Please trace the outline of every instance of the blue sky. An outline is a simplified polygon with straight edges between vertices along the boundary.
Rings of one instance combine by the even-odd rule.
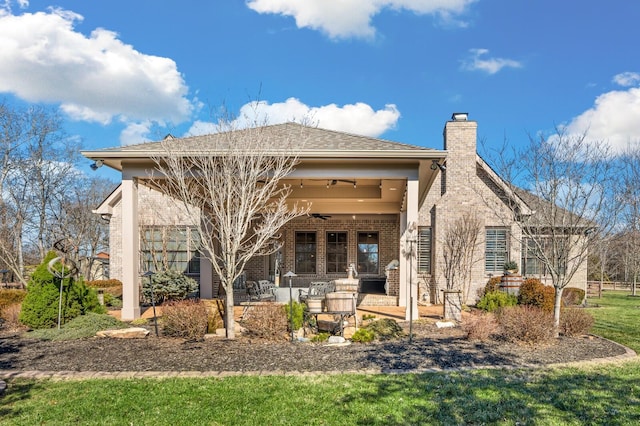
[[[98,1],[72,0],[44,1],[0,1],[0,96],[13,103],[44,103],[62,110],[68,133],[81,138],[86,150],[159,139],[168,132],[178,136],[208,132],[212,119],[223,104],[236,115],[248,109],[251,102],[260,101],[259,111],[274,123],[311,116],[317,126],[441,149],[443,125],[453,112],[467,112],[479,125],[478,136],[489,148],[501,146],[505,139],[512,145],[526,144],[528,133],[549,132],[556,125],[566,126],[569,133],[589,130],[590,138],[607,140],[617,148],[640,141],[640,57],[638,53],[640,2],[629,0],[534,0],[338,0]]]

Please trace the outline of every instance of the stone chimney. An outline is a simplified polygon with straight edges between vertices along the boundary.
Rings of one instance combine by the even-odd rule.
[[[468,120],[468,113],[453,113],[451,120],[446,123],[443,134],[444,138],[444,148],[447,152],[446,166],[446,170],[443,174],[443,192],[452,192],[456,194],[465,194],[469,189],[469,183],[471,178],[475,175],[476,171],[477,135],[477,122]]]

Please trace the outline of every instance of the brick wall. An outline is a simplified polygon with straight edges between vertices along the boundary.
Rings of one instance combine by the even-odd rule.
[[[344,278],[348,275],[346,271],[338,273],[326,273],[326,233],[332,231],[347,232],[348,240],[348,250],[347,263],[357,263],[357,232],[379,232],[379,272],[365,276],[385,277],[385,265],[399,257],[399,215],[358,215],[355,220],[351,215],[335,215],[327,220],[305,217],[296,219],[286,225],[282,232],[282,256],[283,264],[281,270],[282,274],[291,271],[296,272],[294,263],[295,255],[295,231],[311,231],[316,232],[316,255],[317,261],[315,274],[301,274],[292,281],[296,286],[303,286],[312,281],[332,280],[338,278]],[[254,260],[247,268],[247,276],[256,279],[263,279],[268,277],[268,264],[264,257]]]

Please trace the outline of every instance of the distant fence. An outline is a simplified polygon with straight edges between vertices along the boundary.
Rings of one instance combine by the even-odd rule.
[[[623,290],[631,292],[632,288],[632,283],[626,282],[612,282],[608,281],[604,282],[598,281],[587,281],[587,297],[596,297],[600,298],[603,290]]]

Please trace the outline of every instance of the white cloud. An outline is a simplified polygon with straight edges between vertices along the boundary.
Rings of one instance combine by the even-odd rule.
[[[572,119],[566,127],[567,132],[571,134],[583,134],[586,130],[588,139],[608,142],[614,151],[619,152],[625,149],[629,143],[640,143],[640,87],[634,87],[627,90],[610,91],[597,97],[593,107]]]
[[[26,13],[14,16],[6,6],[0,17],[0,92],[9,92],[29,102],[61,103],[61,108],[74,119],[106,123],[117,117],[130,121],[182,122],[188,118],[197,106],[187,98],[188,88],[174,61],[168,58],[146,55],[119,40],[116,33],[100,28],[96,29],[88,36],[76,31],[73,26],[84,18],[71,11],[53,9],[48,12]]]
[[[260,14],[277,14],[294,17],[298,28],[308,28],[321,31],[331,38],[346,38],[350,37],[369,38],[373,37],[376,31],[371,22],[372,18],[386,8],[396,10],[406,10],[419,15],[432,14],[447,20],[451,19],[453,15],[458,15],[464,12],[466,7],[477,0],[249,0],[247,6]]]
[[[628,87],[640,85],[640,73],[634,72],[625,72],[615,75],[612,80],[612,81],[617,84],[624,87]]]
[[[121,132],[120,137],[120,141],[121,145],[131,145],[141,143],[149,140],[148,136],[151,130],[152,122],[148,121],[145,121],[137,123],[128,123],[125,129]]]
[[[295,98],[289,98],[285,102],[269,104],[265,101],[253,102],[246,104],[241,107],[237,123],[238,127],[247,127],[250,123],[267,124],[275,124],[293,121],[316,125],[321,128],[346,132],[367,136],[376,137],[388,130],[394,128],[401,114],[395,105],[387,104],[383,109],[375,111],[372,107],[364,103],[358,103],[341,106],[334,104],[318,107],[311,107],[304,104]],[[217,128],[216,124],[199,121],[194,123],[188,132],[189,135],[197,135],[215,132]]]
[[[518,61],[510,59],[500,58],[491,58],[483,59],[481,57],[489,53],[489,49],[470,49],[469,52],[471,53],[470,58],[462,61],[462,69],[470,71],[482,71],[490,74],[494,74],[505,68],[521,68],[522,64]]]

